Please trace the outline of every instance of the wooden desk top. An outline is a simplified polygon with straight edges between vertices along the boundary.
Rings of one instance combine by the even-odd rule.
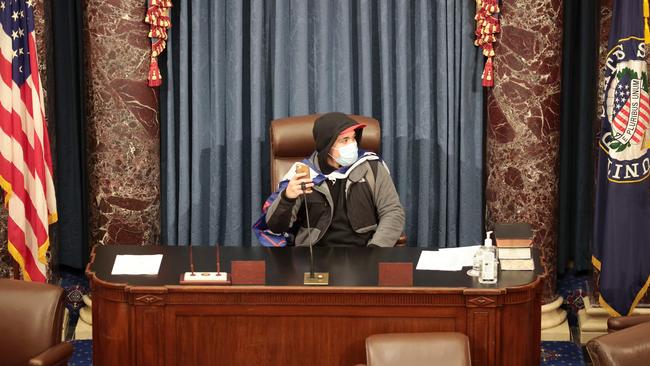
[[[338,287],[377,287],[379,262],[412,262],[414,270],[413,288],[449,288],[485,290],[493,290],[526,286],[537,280],[543,273],[538,249],[532,248],[536,271],[499,271],[497,284],[491,285],[479,284],[477,278],[466,276],[467,266],[460,271],[429,271],[415,270],[422,248],[401,247],[393,248],[382,248],[314,247],[315,271],[330,272],[330,285],[319,289]],[[189,270],[189,251],[187,246],[153,246],[109,245],[94,247],[90,262],[87,268],[87,275],[108,283],[132,286],[178,286],[181,273]],[[221,247],[221,271],[230,272],[230,261],[235,260],[266,260],[266,287],[284,287],[303,286],[303,273],[309,271],[309,249],[292,247],[282,248],[248,247]],[[110,275],[117,254],[164,254],[158,275]],[[196,271],[216,271],[216,247],[196,246],[192,249]],[[229,286],[237,289],[243,286]]]

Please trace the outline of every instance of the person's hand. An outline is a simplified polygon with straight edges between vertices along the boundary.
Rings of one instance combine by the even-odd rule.
[[[314,185],[312,181],[308,176],[309,173],[297,173],[290,179],[287,186],[285,190],[285,196],[290,199],[294,199],[303,193],[303,189],[301,185],[304,183],[304,193],[311,193]]]

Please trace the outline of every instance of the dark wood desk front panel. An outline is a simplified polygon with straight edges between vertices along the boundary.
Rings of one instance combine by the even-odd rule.
[[[461,272],[415,271],[414,287],[404,288],[376,287],[378,261],[417,261],[420,250],[415,248],[349,250],[340,248],[318,250],[317,259],[329,258],[333,286],[319,288],[297,286],[307,262],[301,249],[226,248],[222,251],[223,265],[228,271],[230,259],[267,259],[267,286],[190,287],[178,285],[178,277],[186,268],[187,248],[111,246],[95,248],[87,272],[91,280],[93,296],[93,317],[94,361],[96,365],[350,365],[365,362],[365,338],[371,334],[395,332],[459,331],[469,335],[473,365],[538,365],[540,361],[540,272],[502,272],[498,286],[481,285]],[[111,276],[110,271],[116,254],[149,254],[162,251],[165,255],[159,276]],[[210,270],[209,248],[193,248],[198,270]],[[358,271],[342,268],[355,263]]]

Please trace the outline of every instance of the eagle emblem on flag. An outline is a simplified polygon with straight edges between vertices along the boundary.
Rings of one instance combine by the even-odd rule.
[[[650,94],[645,56],[645,45],[641,39],[628,38],[615,45],[608,55],[606,62],[605,75],[606,86],[604,103],[603,107],[605,120],[600,140],[600,147],[605,151],[609,158],[608,180],[614,183],[625,183],[637,181],[647,176],[650,172],[650,161],[646,156],[650,135],[648,128],[650,124]]]
[[[643,69],[640,73],[628,67],[626,67],[616,74],[617,84],[608,91],[612,96],[613,102],[611,106],[612,113],[610,118],[611,130],[609,147],[617,152],[623,152],[633,144],[640,145],[643,141],[650,119],[650,99],[648,91],[648,82],[647,74]]]

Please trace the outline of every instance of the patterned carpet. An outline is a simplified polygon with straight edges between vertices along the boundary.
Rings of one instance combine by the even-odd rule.
[[[583,356],[583,350],[579,343],[577,327],[577,311],[585,306],[582,303],[582,294],[586,292],[590,275],[569,273],[557,279],[558,293],[564,297],[563,309],[567,310],[569,323],[575,342],[549,341],[542,341],[541,348],[541,366],[576,366],[589,365],[587,356]],[[92,365],[92,340],[74,340],[74,330],[79,318],[79,309],[84,306],[82,296],[89,293],[88,281],[82,271],[66,268],[60,269],[61,285],[65,290],[66,296],[66,306],[69,311],[69,321],[66,333],[66,340],[71,341],[74,348],[74,352],[69,364],[71,366],[83,366]]]
[[[83,295],[86,295],[90,293],[88,281],[83,271],[62,266],[59,271],[60,279],[60,286],[64,288],[65,298],[65,305],[69,312],[69,319],[65,333],[65,340],[75,340],[74,331],[79,318],[79,310],[85,305],[83,301]]]
[[[573,342],[559,341],[542,341],[541,349],[541,365],[548,366],[580,366],[585,365],[582,349],[580,345]]]
[[[76,340],[72,342],[74,348],[74,352],[72,358],[70,359],[69,366],[83,366],[92,365],[92,340]]]

